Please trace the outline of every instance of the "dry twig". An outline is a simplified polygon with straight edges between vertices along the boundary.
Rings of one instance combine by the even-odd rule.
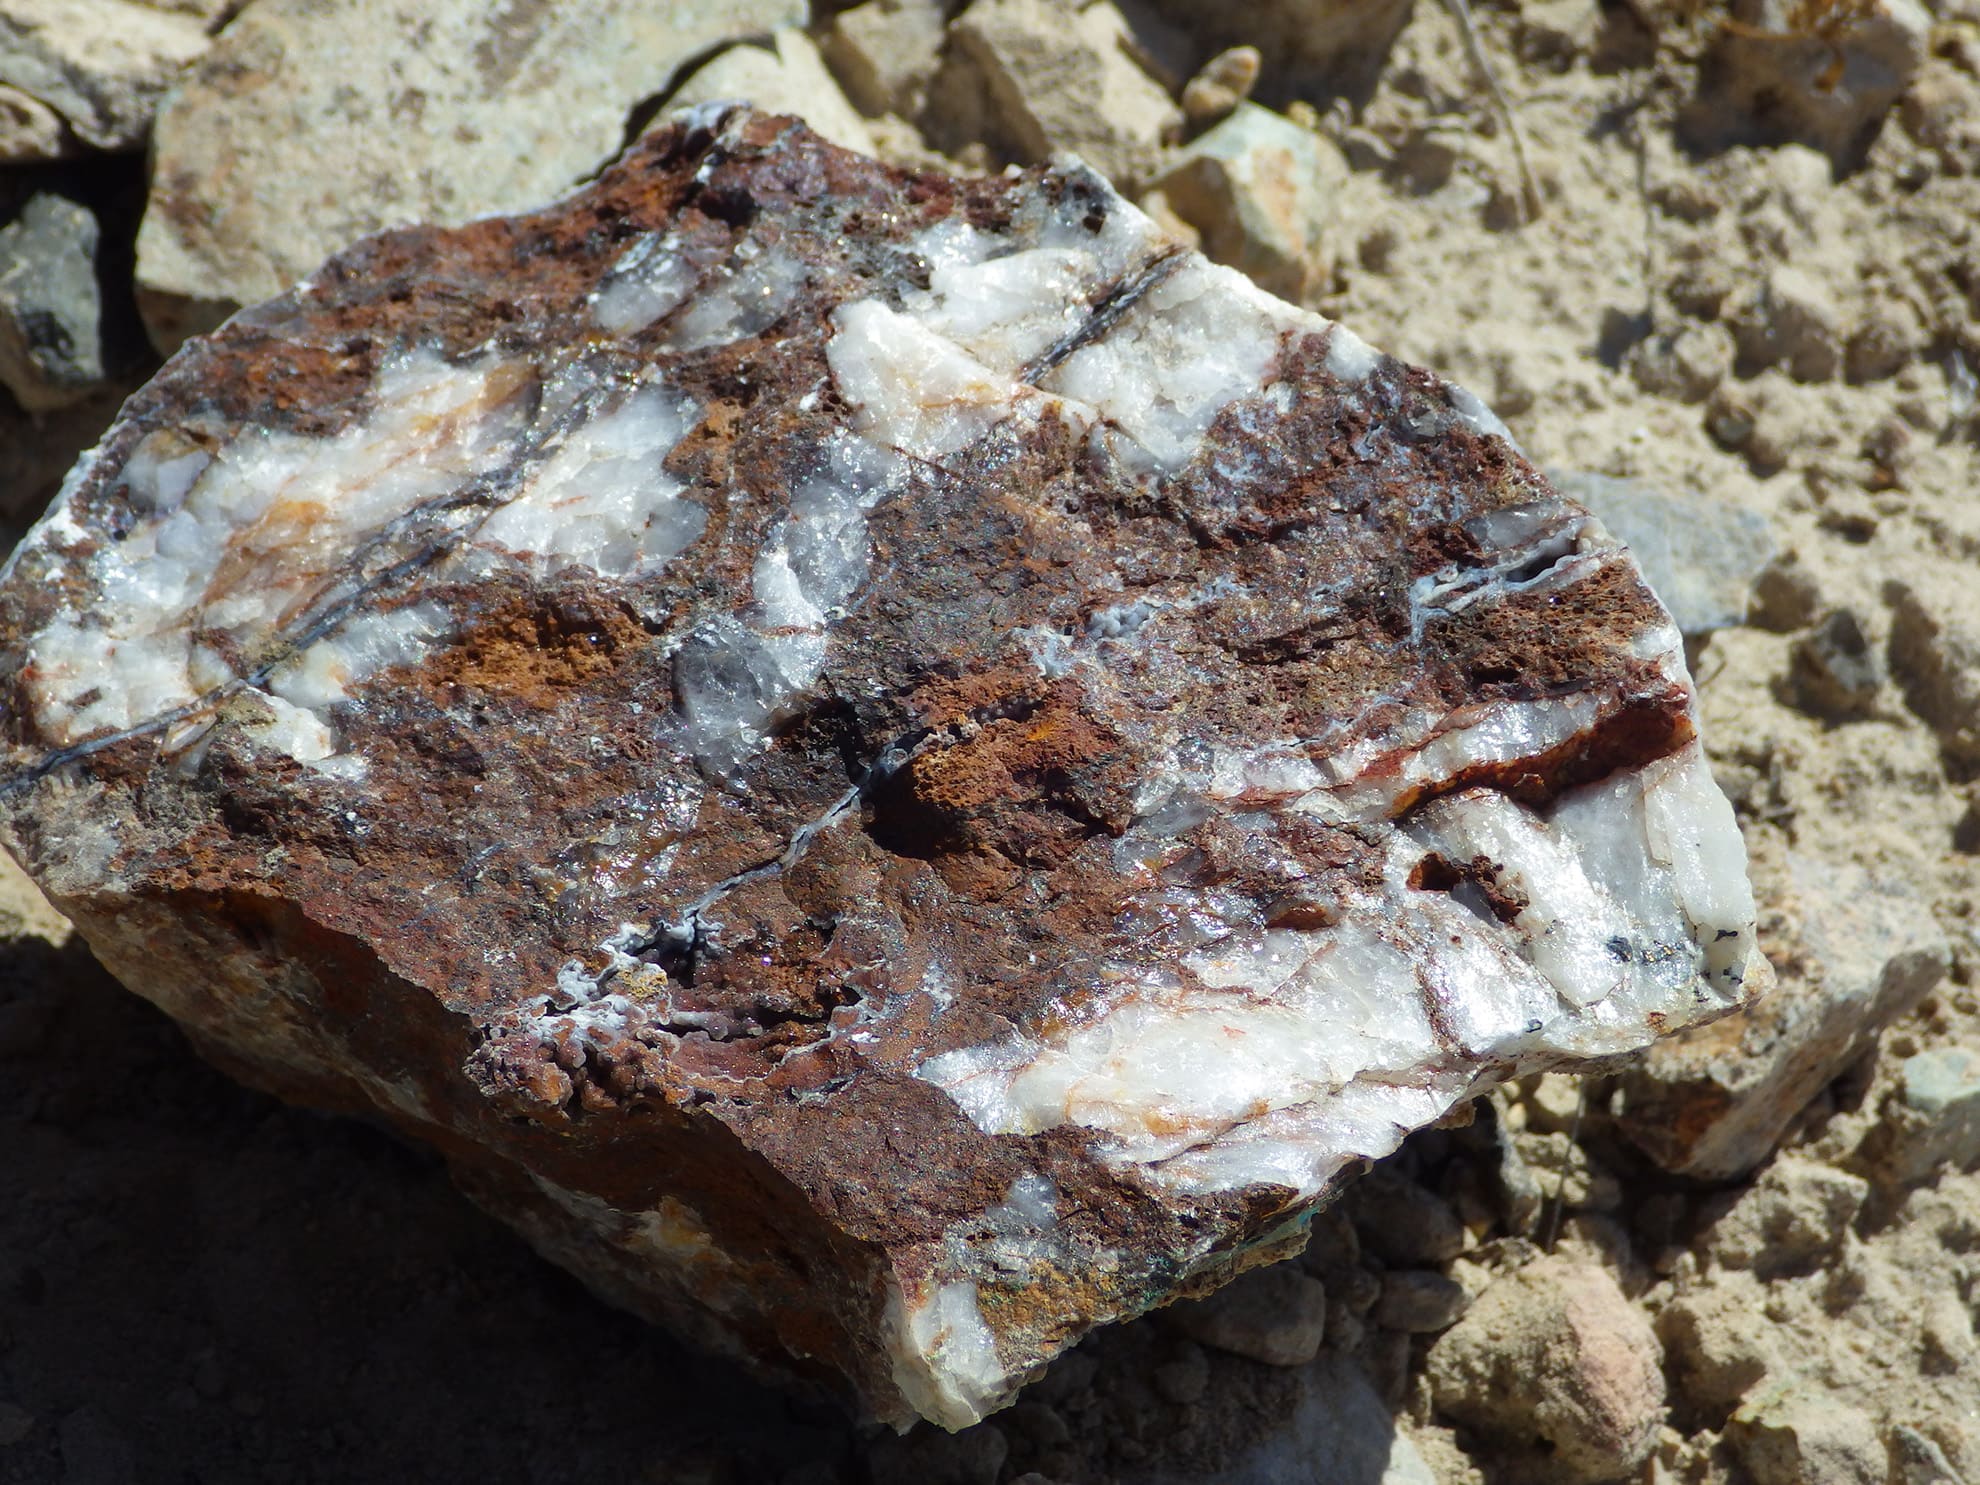
[[[1446,5],[1459,27],[1468,55],[1489,89],[1497,111],[1510,139],[1521,184],[1522,224],[1537,220],[1541,211],[1541,202],[1535,178],[1531,169],[1523,135],[1510,102],[1502,88],[1478,38],[1467,0],[1445,0]]]

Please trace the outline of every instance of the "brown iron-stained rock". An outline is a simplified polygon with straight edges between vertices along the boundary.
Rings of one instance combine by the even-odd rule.
[[[969,1423],[1093,1325],[1197,1292],[1302,1242],[1305,1219],[1359,1164],[1508,1074],[1611,1059],[1740,1003],[1752,921],[1738,832],[1701,759],[1679,635],[1612,537],[1550,489],[1476,400],[1166,243],[1098,178],[1076,167],[971,182],[891,171],[771,116],[712,110],[664,128],[586,191],[539,214],[375,236],[183,352],[135,399],[0,580],[7,843],[122,978],[175,1015],[214,1059],[290,1099],[381,1114],[444,1152],[469,1190],[605,1293],[714,1347],[834,1391],[884,1419]]]

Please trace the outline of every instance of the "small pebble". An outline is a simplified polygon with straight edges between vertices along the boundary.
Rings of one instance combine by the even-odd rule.
[[[1383,1279],[1381,1296],[1373,1311],[1374,1321],[1385,1329],[1414,1334],[1429,1334],[1446,1330],[1460,1319],[1468,1306],[1468,1298],[1462,1285],[1437,1271],[1413,1270],[1392,1270]]]
[[[1818,582],[1792,551],[1762,570],[1755,583],[1750,619],[1755,626],[1777,633],[1790,633],[1806,627],[1814,622],[1822,604],[1822,593]]]
[[[1276,1264],[1248,1273],[1207,1298],[1178,1302],[1164,1312],[1172,1327],[1202,1344],[1275,1366],[1300,1366],[1313,1360],[1325,1335],[1327,1296],[1325,1286],[1292,1264]]]
[[[1791,684],[1798,705],[1815,715],[1836,718],[1863,716],[1873,711],[1887,676],[1882,658],[1872,646],[1856,615],[1847,608],[1832,611],[1809,633],[1797,640],[1791,652]]]
[[[1728,316],[1742,370],[1750,372],[1782,364],[1797,381],[1821,382],[1835,376],[1842,362],[1841,316],[1829,286],[1815,275],[1796,268],[1778,267],[1771,272],[1763,285],[1735,305]]]
[[[1865,383],[1893,376],[1917,356],[1929,339],[1917,312],[1904,300],[1893,299],[1879,303],[1851,333],[1845,347],[1844,374],[1851,383]]]
[[[1649,393],[1687,403],[1704,402],[1732,371],[1736,354],[1731,334],[1721,325],[1693,321],[1667,334],[1656,335],[1639,345],[1631,358],[1631,375],[1640,388]]]
[[[1262,57],[1257,48],[1240,44],[1213,57],[1185,86],[1181,98],[1183,111],[1191,124],[1200,127],[1213,123],[1229,114],[1250,95],[1262,68]]]
[[[1666,1398],[1661,1349],[1645,1318],[1601,1267],[1561,1257],[1543,1257],[1490,1286],[1430,1349],[1426,1371],[1438,1411],[1515,1451],[1541,1450],[1504,1479],[1537,1479],[1543,1462],[1546,1478],[1588,1484],[1619,1479],[1645,1461],[1655,1444]]]
[[[1378,1168],[1352,1186],[1343,1201],[1363,1246],[1391,1267],[1427,1267],[1444,1263],[1465,1250],[1465,1231],[1450,1203],[1406,1178]]]

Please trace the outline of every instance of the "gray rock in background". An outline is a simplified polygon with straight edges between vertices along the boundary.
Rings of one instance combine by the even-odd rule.
[[[1465,1234],[1462,1223],[1449,1202],[1392,1169],[1378,1168],[1347,1189],[1341,1207],[1352,1224],[1362,1248],[1392,1267],[1435,1266],[1455,1258],[1465,1248]]]
[[[1842,367],[1846,326],[1833,286],[1822,276],[1786,264],[1773,266],[1761,281],[1737,296],[1728,308],[1726,318],[1734,336],[1740,369],[1749,373],[1781,364],[1798,381],[1817,382],[1833,378]]]
[[[79,140],[100,149],[120,150],[140,147],[148,133],[161,95],[185,66],[206,51],[210,40],[200,19],[122,0],[0,0],[0,82],[35,100],[60,117]]]
[[[1328,1301],[1324,1285],[1290,1262],[1259,1268],[1205,1298],[1177,1302],[1162,1313],[1165,1322],[1201,1344],[1275,1366],[1300,1366],[1312,1361],[1323,1343]]]
[[[1372,1314],[1376,1323],[1386,1329],[1413,1334],[1428,1334],[1445,1330],[1462,1318],[1470,1299],[1460,1282],[1434,1270],[1403,1269],[1390,1271],[1383,1276],[1382,1293]]]
[[[1631,549],[1655,594],[1663,601],[1688,639],[1745,622],[1754,584],[1775,553],[1775,541],[1763,516],[1702,494],[1671,494],[1640,482],[1575,471],[1549,471],[1560,492],[1586,507]]]
[[[1840,169],[1854,164],[1924,60],[1932,18],[1915,0],[1878,0],[1857,15],[1839,7],[1840,25],[1810,27],[1794,0],[1736,0],[1730,8],[1733,24],[1718,30],[1703,63],[1697,95],[1679,116],[1680,128],[1690,145],[1707,151],[1744,143],[1798,141],[1825,152]]]
[[[1926,572],[1909,572],[1886,582],[1884,596],[1892,611],[1891,667],[1905,689],[1908,705],[1934,730],[1947,756],[1964,765],[1980,764],[1980,592],[1964,573],[1954,578]]]
[[[1232,46],[1249,44],[1260,50],[1264,65],[1258,85],[1258,96],[1275,105],[1300,97],[1322,102],[1332,96],[1362,97],[1371,91],[1384,59],[1413,9],[1413,0],[1263,0],[1241,5],[1211,5],[1198,0],[1147,0],[1150,9],[1183,32],[1197,45],[1199,63]]]
[[[31,199],[19,217],[0,231],[0,380],[27,411],[39,413],[64,407],[92,393],[106,378],[100,343],[101,305],[94,261],[99,235],[97,222],[87,208],[60,196],[44,193]]]
[[[446,224],[542,205],[567,191],[620,149],[632,113],[666,92],[682,68],[718,45],[805,22],[804,0],[574,0],[555,6],[492,7],[477,0],[434,0],[415,8],[378,0],[258,0],[235,20],[167,98],[157,119],[152,193],[138,243],[138,294],[150,336],[163,354],[240,307],[276,294],[314,269],[328,254],[373,231],[410,221]]]
[[[1789,687],[1802,708],[1820,716],[1837,719],[1872,713],[1888,675],[1881,654],[1871,646],[1863,625],[1852,610],[1845,608],[1832,611],[1808,633],[1797,640],[1790,652]]]

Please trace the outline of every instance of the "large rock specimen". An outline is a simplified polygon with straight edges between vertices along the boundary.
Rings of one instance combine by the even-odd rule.
[[[1205,1290],[1304,1241],[1304,1220],[1364,1162],[1509,1074],[1611,1059],[1740,1004],[1753,933],[1740,836],[1701,758],[1679,634],[1608,533],[1553,492],[1477,400],[1177,247],[1082,167],[965,181],[891,171],[775,117],[713,108],[659,131],[586,191],[540,214],[375,236],[176,356],[83,463],[0,582],[6,841],[120,977],[171,1012],[217,1061],[292,1099],[379,1114],[445,1152],[469,1190],[609,1296],[757,1365],[823,1383],[883,1419],[968,1424],[1093,1325]]]

